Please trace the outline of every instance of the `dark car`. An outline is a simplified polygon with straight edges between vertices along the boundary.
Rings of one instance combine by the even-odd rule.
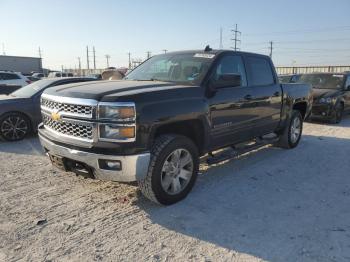
[[[0,96],[0,137],[5,140],[10,141],[14,141],[23,139],[28,134],[37,130],[37,126],[41,122],[40,101],[40,97],[43,91],[47,88],[65,84],[90,81],[95,80],[90,78],[51,78],[37,81],[21,88],[9,95],[4,95]]]
[[[298,83],[300,80],[301,74],[289,74],[287,75],[279,75],[279,79],[280,83]]]
[[[311,118],[316,118],[328,120],[333,123],[338,123],[342,120],[343,112],[350,112],[350,73],[342,73],[338,74],[330,73],[314,73],[310,74],[305,74],[300,77],[300,82],[311,84],[313,88],[313,105],[312,109]]]
[[[223,159],[213,153],[219,148],[230,147],[254,139],[259,140],[262,136],[272,133],[275,145],[284,148],[295,148],[301,139],[303,120],[311,110],[311,86],[306,84],[280,84],[270,57],[256,54],[223,50],[212,50],[208,47],[203,51],[187,51],[170,53],[154,56],[129,73],[124,80],[76,84],[50,88],[43,93],[41,103],[43,122],[38,131],[40,140],[54,165],[68,171],[99,179],[125,182],[138,181],[142,193],[151,200],[163,204],[172,204],[182,199],[189,193],[195,182],[198,173],[199,157],[208,154],[212,157],[210,163],[214,163]],[[56,103],[61,103],[61,110],[57,112]]]

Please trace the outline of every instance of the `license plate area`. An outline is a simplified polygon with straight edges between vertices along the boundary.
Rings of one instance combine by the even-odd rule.
[[[67,169],[64,163],[64,161],[63,157],[57,156],[50,154],[49,153],[49,157],[51,161],[51,162],[55,167],[64,171],[67,171]]]

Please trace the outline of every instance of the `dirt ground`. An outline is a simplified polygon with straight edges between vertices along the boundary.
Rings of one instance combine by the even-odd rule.
[[[71,173],[65,173],[52,169],[47,157],[42,154],[37,138],[32,138],[16,143],[0,143],[0,261],[234,261],[350,261],[350,117],[338,125],[315,123],[305,123],[304,135],[298,149],[286,150],[268,147],[216,166],[204,167],[191,194],[183,201],[173,206],[163,207],[151,203],[142,196],[135,185],[99,181],[78,177]]]

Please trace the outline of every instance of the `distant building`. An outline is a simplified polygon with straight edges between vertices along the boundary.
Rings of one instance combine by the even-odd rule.
[[[42,59],[37,57],[26,57],[14,56],[0,55],[0,70],[7,70],[12,71],[21,72],[24,74],[29,74],[34,71],[37,72],[42,72],[43,68],[42,67]]]

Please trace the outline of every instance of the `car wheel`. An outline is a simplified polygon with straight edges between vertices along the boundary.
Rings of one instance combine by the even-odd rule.
[[[24,139],[28,134],[30,130],[30,124],[27,118],[24,116],[20,114],[16,113],[11,113],[4,115],[0,120],[0,134],[1,138],[7,141],[16,141]]]
[[[293,148],[295,148],[298,144],[301,138],[303,126],[303,119],[301,113],[297,110],[293,110],[292,114],[288,122],[287,126],[284,130],[282,134],[280,136],[279,140],[276,144],[276,146],[288,149]]]
[[[154,202],[166,205],[171,205],[185,198],[191,190],[195,183],[198,174],[199,162],[198,150],[194,143],[186,137],[177,135],[163,135],[156,139],[151,151],[151,159],[147,175],[144,180],[138,181],[141,191],[146,197]]]
[[[340,123],[342,119],[344,108],[344,106],[340,103],[338,103],[335,108],[334,111],[334,116],[332,120],[331,119],[331,123],[336,124]]]

